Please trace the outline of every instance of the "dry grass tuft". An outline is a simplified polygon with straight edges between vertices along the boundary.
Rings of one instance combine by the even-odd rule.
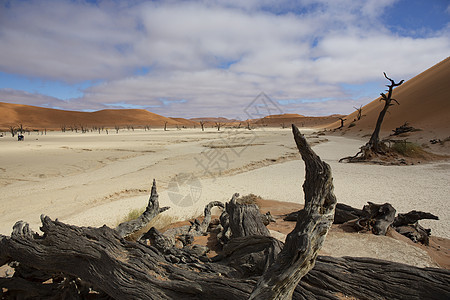
[[[237,202],[240,204],[257,204],[257,201],[259,201],[263,199],[259,196],[253,194],[249,194],[244,196],[243,196],[237,199]]]
[[[395,142],[391,147],[392,150],[401,155],[405,157],[420,158],[421,158],[425,157],[427,153],[421,146],[411,142]]]

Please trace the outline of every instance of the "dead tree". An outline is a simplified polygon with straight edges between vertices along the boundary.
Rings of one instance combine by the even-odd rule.
[[[339,117],[339,118],[341,122],[340,127],[336,128],[339,129],[340,129],[344,127],[344,121],[346,121],[346,119]]]
[[[12,137],[14,137],[16,133],[16,128],[13,126],[9,126],[10,132]]]
[[[380,101],[385,101],[384,106],[380,113],[374,130],[368,142],[360,148],[360,151],[354,156],[345,157],[339,160],[339,162],[353,162],[366,161],[370,159],[375,155],[383,155],[387,152],[387,148],[381,140],[380,142],[379,135],[382,123],[387,112],[389,107],[394,105],[392,101],[399,104],[397,100],[392,97],[393,89],[396,87],[401,85],[404,81],[404,79],[397,83],[393,80],[387,76],[385,72],[383,72],[385,78],[389,80],[390,84],[385,86],[388,86],[387,95],[384,93],[379,94],[381,95]]]
[[[355,111],[356,109],[358,113],[357,114],[357,120],[360,120],[362,117],[362,104],[359,108],[355,107],[354,106]]]
[[[1,296],[7,298],[38,298],[149,299],[250,299],[326,299],[356,298],[361,299],[447,299],[450,295],[450,271],[430,268],[423,269],[369,258],[343,258],[321,257],[315,259],[331,223],[336,202],[334,195],[330,168],[308,146],[298,130],[294,127],[294,137],[306,166],[305,182],[303,186],[305,194],[305,208],[299,212],[295,228],[288,236],[285,244],[269,236],[258,234],[249,228],[259,227],[258,214],[246,213],[252,210],[249,206],[236,203],[229,204],[229,227],[233,228],[241,222],[243,236],[231,237],[220,255],[211,259],[206,256],[202,247],[186,246],[180,249],[172,246],[164,235],[153,228],[147,233],[155,238],[153,244],[146,239],[135,242],[125,240],[117,231],[106,226],[98,228],[73,226],[41,216],[43,236],[32,231],[26,223],[20,221],[15,224],[10,237],[0,235],[0,266],[9,263],[17,271],[11,278],[0,278]],[[149,204],[156,211],[160,210],[155,198],[156,190],[152,188],[152,195]],[[256,218],[248,222],[248,218]],[[237,218],[230,216],[236,214]]]
[[[381,93],[381,97],[380,101],[384,101],[385,103],[383,108],[379,115],[375,128],[368,143],[369,149],[377,153],[379,153],[381,149],[380,144],[379,135],[382,123],[389,107],[393,105],[392,102],[393,101],[398,104],[399,104],[397,100],[392,97],[393,89],[396,87],[401,85],[404,81],[404,79],[397,83],[386,75],[386,73],[383,73],[386,79],[390,80],[390,84],[386,86],[388,87],[387,94]]]
[[[215,122],[215,126],[216,126],[218,131],[220,131],[220,129],[223,125],[223,123],[219,122]]]
[[[204,131],[204,127],[205,123],[202,119],[200,122],[199,120],[200,126],[201,124],[202,131]]]
[[[167,131],[167,123],[169,122],[165,121],[164,124],[164,131]]]
[[[251,130],[250,122],[247,122],[247,129],[250,130]]]
[[[116,134],[118,134],[120,129],[121,128],[117,125],[114,126],[114,127],[116,131]]]

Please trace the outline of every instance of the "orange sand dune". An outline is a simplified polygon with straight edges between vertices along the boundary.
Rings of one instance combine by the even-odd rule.
[[[407,135],[413,138],[433,138],[443,140],[450,135],[450,57],[449,57],[394,89],[393,96],[401,105],[395,105],[390,107],[387,114],[384,119],[381,130],[384,135],[391,134],[393,130],[407,122],[413,127],[422,130]],[[363,107],[362,112],[363,116],[361,120],[354,122],[354,127],[348,128],[351,122],[356,119],[357,113],[355,112],[347,116],[343,132],[365,134],[370,133],[375,126],[379,113],[384,105],[380,97]],[[339,121],[330,125],[328,128],[335,128],[339,127],[340,123]],[[402,78],[393,78],[397,83]]]
[[[66,127],[75,126],[95,127],[118,126],[153,126],[162,127],[166,122],[170,126],[181,125],[187,125],[192,126],[198,123],[180,118],[173,119],[161,116],[142,109],[118,109],[104,110],[93,112],[84,112],[68,111],[37,107],[33,106],[4,103],[0,102],[0,128],[4,129],[22,124],[24,129],[59,129],[65,125]]]
[[[233,119],[229,119],[222,117],[204,117],[200,118],[193,118],[189,119],[189,120],[197,122],[203,121],[206,124],[215,124],[216,122],[225,123],[231,123],[240,122],[237,120]]]
[[[250,122],[255,125],[262,126],[279,127],[283,125],[287,127],[294,124],[300,127],[310,127],[308,128],[317,127],[322,127],[334,122],[342,115],[337,115],[318,117],[307,117],[302,115],[296,114],[283,114],[279,115],[272,115],[259,119],[255,119]]]

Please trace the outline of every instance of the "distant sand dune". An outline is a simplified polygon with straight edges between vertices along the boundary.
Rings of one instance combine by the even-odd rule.
[[[428,142],[427,139],[444,139],[450,135],[450,57],[449,57],[394,89],[393,96],[401,105],[395,105],[390,107],[387,114],[384,119],[381,130],[386,135],[391,134],[393,130],[407,122],[413,127],[422,130],[403,136],[407,137],[411,136],[417,140],[422,138],[423,142]],[[359,121],[355,121],[354,126],[349,128],[349,126],[357,117],[357,111],[345,117],[345,125],[342,132],[353,134],[363,135],[371,132],[375,126],[379,113],[383,106],[384,102],[380,102],[380,96],[362,108],[363,117]],[[328,126],[329,129],[336,128],[341,124],[339,120]],[[396,82],[401,80],[401,78],[393,78]],[[386,70],[388,77],[390,71]]]

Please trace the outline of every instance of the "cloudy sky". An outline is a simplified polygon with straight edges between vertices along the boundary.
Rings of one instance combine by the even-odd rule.
[[[262,92],[268,95],[283,113],[297,113],[312,116],[351,112],[353,107],[371,102],[384,88],[383,70],[394,80],[409,79],[444,59],[450,55],[450,1],[446,0],[302,0],[155,1],[104,1],[0,0],[0,101],[71,110],[89,111],[110,108],[143,108],[161,115],[183,117],[219,116],[246,119],[245,108]]]

